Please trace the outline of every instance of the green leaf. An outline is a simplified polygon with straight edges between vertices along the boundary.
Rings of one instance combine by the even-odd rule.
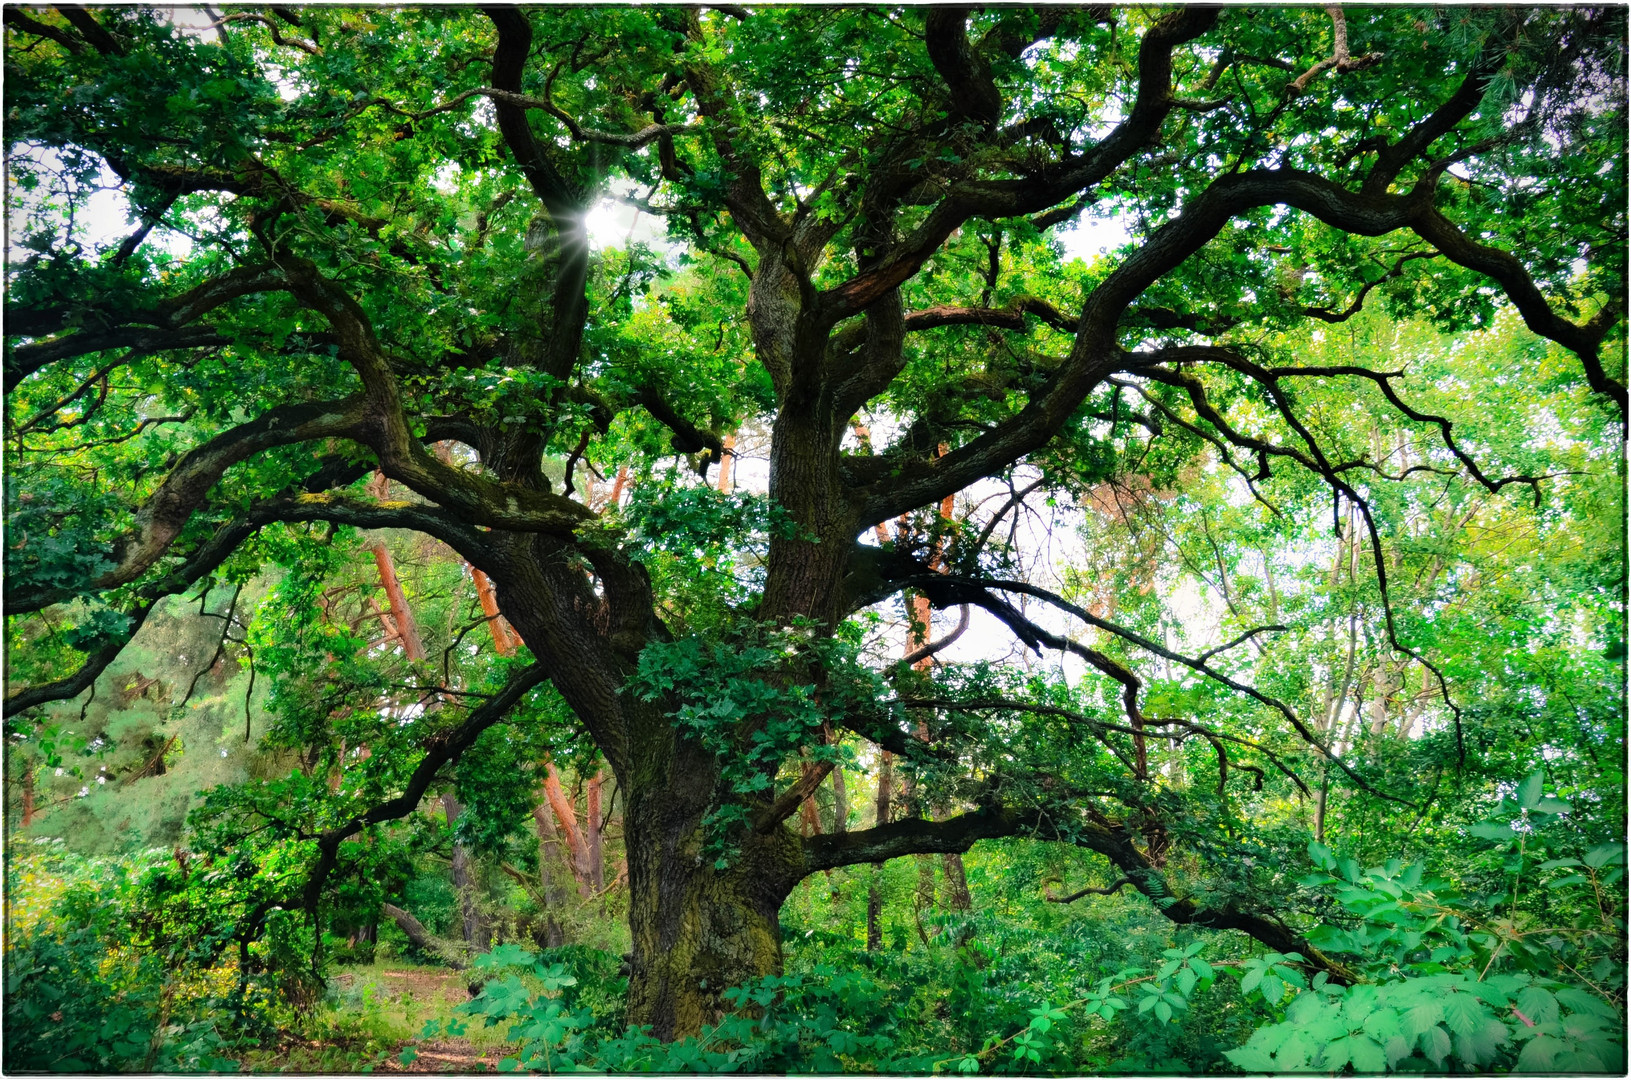
[[[1435,1026],[1422,1033],[1419,1040],[1422,1053],[1436,1066],[1441,1066],[1451,1050],[1451,1041],[1449,1033],[1442,1028]]]
[[[1604,843],[1592,847],[1583,857],[1584,864],[1591,868],[1596,869],[1613,862],[1620,861],[1624,857],[1625,845],[1618,843]]]
[[[1357,1040],[1351,1037],[1342,1037],[1326,1045],[1320,1055],[1319,1064],[1320,1070],[1334,1073],[1339,1072],[1349,1063],[1352,1044]]]
[[[1466,831],[1471,835],[1490,840],[1512,840],[1516,834],[1509,823],[1482,822],[1465,827]]]
[[[1307,1032],[1295,1030],[1282,1046],[1276,1056],[1281,1071],[1292,1072],[1305,1071],[1322,1050],[1325,1043],[1313,1037]]]
[[[1538,807],[1542,797],[1545,780],[1544,769],[1536,769],[1519,784],[1516,793],[1517,800],[1524,809],[1534,810]]]
[[[1383,1073],[1386,1069],[1387,1061],[1382,1045],[1365,1036],[1354,1036],[1349,1039],[1348,1055],[1350,1061],[1358,1073]]]
[[[1587,1013],[1609,1019],[1618,1019],[1619,1014],[1614,1007],[1595,995],[1576,988],[1570,987],[1556,990],[1555,999],[1576,1013]]]
[[[1562,1041],[1552,1036],[1541,1034],[1527,1041],[1518,1058],[1517,1065],[1519,1072],[1546,1072],[1551,1071],[1555,1059],[1566,1046]]]
[[[1470,1036],[1476,1032],[1488,1015],[1486,1008],[1474,995],[1463,993],[1453,993],[1444,998],[1443,1011],[1445,1023],[1452,1033],[1464,1036]]]
[[[1378,1008],[1379,996],[1376,987],[1363,983],[1350,987],[1342,1006],[1342,1015],[1345,1021],[1352,1025],[1358,1026]]]
[[[1379,1043],[1386,1043],[1389,1039],[1403,1035],[1398,1012],[1390,1008],[1380,1008],[1366,1016],[1361,1025],[1363,1030]]]
[[[1516,1006],[1532,1023],[1546,1023],[1557,1020],[1560,1015],[1558,999],[1548,990],[1538,987],[1531,986],[1519,992],[1516,997]]]
[[[1274,1059],[1261,1051],[1247,1046],[1231,1050],[1224,1051],[1224,1056],[1237,1067],[1246,1073],[1270,1073],[1278,1071]]]
[[[1164,1000],[1160,1000],[1154,1007],[1154,1011],[1157,1018],[1163,1022],[1167,1022],[1171,1020],[1173,1016],[1173,1007]]]
[[[512,943],[505,943],[496,947],[489,952],[474,957],[471,961],[471,966],[478,969],[507,967],[512,966],[529,966],[535,963],[536,956]]]
[[[1194,969],[1187,965],[1177,974],[1176,984],[1181,994],[1187,997],[1195,987],[1198,977]]]
[[[1457,1035],[1455,1041],[1457,1055],[1465,1062],[1475,1065],[1483,1065],[1493,1060],[1499,1047],[1509,1040],[1509,1031],[1505,1024],[1495,1018],[1489,1018],[1480,1023],[1470,1035]]]
[[[404,1066],[409,1066],[417,1059],[418,1055],[417,1050],[412,1046],[405,1046],[398,1055],[398,1061]]]

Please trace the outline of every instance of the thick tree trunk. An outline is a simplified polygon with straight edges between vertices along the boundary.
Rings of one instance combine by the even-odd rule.
[[[782,962],[779,911],[804,861],[797,837],[782,825],[732,838],[723,848],[715,846],[703,819],[713,804],[717,770],[706,754],[689,742],[677,740],[673,753],[646,753],[619,786],[628,793],[624,810],[633,945],[628,1018],[630,1024],[650,1025],[654,1036],[665,1041],[693,1033],[722,1015],[721,991],[755,977],[780,973]]]

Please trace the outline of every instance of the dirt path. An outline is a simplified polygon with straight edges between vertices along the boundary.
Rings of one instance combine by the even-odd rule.
[[[409,1065],[403,1065],[396,1054],[390,1055],[378,1071],[398,1073],[446,1073],[469,1074],[495,1071],[497,1061],[505,1054],[492,1050],[479,1052],[464,1039],[427,1040],[416,1047],[418,1055]]]

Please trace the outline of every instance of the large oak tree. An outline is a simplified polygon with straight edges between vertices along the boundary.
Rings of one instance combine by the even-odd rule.
[[[814,872],[1021,834],[1093,849],[1175,921],[1240,930],[1342,976],[1279,915],[1238,896],[1174,894],[1174,834],[1152,743],[1193,738],[1217,754],[1219,793],[1267,772],[1306,789],[1284,747],[1369,790],[1304,703],[1272,695],[1215,654],[1182,653],[1016,571],[998,525],[1026,499],[1143,475],[1127,448],[1182,445],[1235,469],[1243,486],[1298,474],[1320,489],[1374,578],[1384,650],[1431,684],[1447,732],[1462,714],[1429,649],[1396,628],[1375,490],[1396,477],[1387,454],[1348,445],[1307,401],[1336,387],[1440,441],[1426,471],[1525,493],[1545,480],[1488,474],[1457,437],[1463,421],[1419,407],[1406,376],[1385,363],[1303,364],[1288,345],[1382,307],[1459,331],[1487,326],[1501,309],[1567,351],[1595,406],[1624,418],[1624,11],[1586,8],[697,8],[237,9],[191,19],[149,9],[6,8],[10,255],[6,298],[7,616],[41,659],[7,690],[8,717],[85,692],[159,602],[250,556],[265,530],[310,522],[428,533],[486,575],[534,661],[479,706],[426,713],[391,798],[349,811],[316,832],[309,910],[344,838],[414,809],[444,768],[546,679],[614,771],[625,805],[633,942],[630,1017],[665,1038],[698,1030],[724,986],[780,966],[779,906]],[[1071,652],[1101,680],[1120,715],[967,686],[858,658],[846,620],[905,596],[982,609],[1029,649]],[[748,542],[719,525],[683,542],[733,553],[752,594],[699,599],[700,586],[659,570],[665,537],[585,492],[590,472],[684,456],[698,489],[753,427],[768,432],[768,509]],[[919,813],[864,829],[802,836],[791,819],[857,736],[916,771]],[[662,218],[688,265],[592,245],[590,215],[610,197]],[[1227,714],[1147,714],[1152,658],[1243,704]],[[1063,267],[1055,236],[1084,218],[1118,224],[1127,241],[1091,266]],[[1039,478],[955,521],[941,516],[944,500],[1026,469]],[[86,221],[107,179],[129,200],[132,232],[108,242]],[[1047,723],[1099,771],[1077,775],[1023,749]],[[51,609],[79,628],[54,654],[24,624]],[[374,498],[363,484],[377,469],[399,497]]]

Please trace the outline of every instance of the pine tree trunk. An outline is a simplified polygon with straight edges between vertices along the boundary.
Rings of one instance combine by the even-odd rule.
[[[565,794],[561,783],[559,771],[553,763],[546,763],[546,772],[544,780],[544,792],[549,805],[557,817],[561,836],[565,843],[569,862],[581,897],[588,899],[591,894],[591,880],[590,857],[586,842],[578,827],[575,808]]]
[[[472,566],[470,570],[484,616],[487,620],[491,636],[499,655],[506,656],[513,654],[519,646],[519,642],[501,615],[494,588],[489,578],[479,569]]]

